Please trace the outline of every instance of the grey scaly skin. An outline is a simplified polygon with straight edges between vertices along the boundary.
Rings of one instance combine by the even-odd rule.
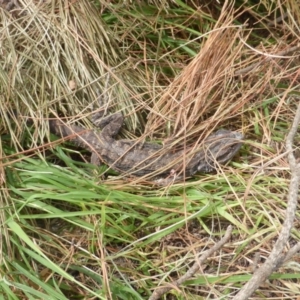
[[[116,141],[115,137],[123,125],[123,116],[120,112],[103,118],[98,125],[103,130],[99,132],[75,125],[68,125],[57,119],[49,121],[51,132],[63,138],[67,137],[75,144],[90,151],[96,155],[106,164],[112,169],[126,175],[143,176],[148,175],[155,178],[166,178],[180,173],[186,177],[190,177],[199,172],[206,173],[214,170],[217,164],[223,164],[231,160],[239,150],[242,144],[243,135],[237,132],[221,129],[207,137],[200,147],[195,149],[193,148],[177,151],[169,146],[163,146],[147,142],[143,143],[139,143],[135,141],[121,139]],[[183,168],[183,156],[186,156],[185,161],[185,168]]]

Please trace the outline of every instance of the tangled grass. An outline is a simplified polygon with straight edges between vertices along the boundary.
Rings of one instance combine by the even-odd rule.
[[[13,11],[1,10],[1,71],[0,75],[1,155],[1,269],[0,291],[7,299],[148,299],[157,286],[163,286],[185,274],[197,256],[217,242],[231,223],[234,227],[231,241],[211,257],[195,276],[178,289],[173,289],[164,299],[231,299],[244,283],[250,279],[254,268],[264,261],[271,250],[283,222],[290,175],[283,144],[299,100],[299,7],[291,0],[276,6],[265,0],[256,5],[253,1],[196,6],[178,1],[99,2],[83,1],[21,1]],[[199,175],[192,179],[166,187],[155,187],[144,178],[124,178],[109,171],[106,180],[101,175],[108,170],[106,166],[96,167],[88,163],[89,155],[68,143],[60,144],[48,132],[48,117],[60,117],[69,122],[81,122],[90,127],[89,115],[98,108],[97,90],[108,98],[106,110],[121,111],[127,116],[122,136],[131,139],[162,141],[169,139],[175,148],[187,144],[196,145],[218,127],[242,131],[247,136],[240,154],[228,165],[211,174]],[[298,299],[300,286],[297,254],[256,291],[252,299]],[[298,224],[296,220],[287,249],[299,241]],[[35,125],[28,127],[28,119]]]

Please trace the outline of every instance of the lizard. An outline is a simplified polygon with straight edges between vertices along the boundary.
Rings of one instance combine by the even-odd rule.
[[[174,177],[176,181],[184,175],[184,177],[191,177],[197,173],[207,173],[215,170],[218,164],[224,164],[232,159],[239,150],[242,144],[243,136],[241,133],[224,129],[220,129],[206,138],[199,147],[195,149],[191,147],[184,150],[175,150],[171,147],[147,142],[140,143],[133,140],[115,138],[119,132],[123,124],[124,118],[122,113],[118,112],[101,119],[97,126],[101,128],[101,132],[91,129],[87,129],[82,126],[65,124],[61,119],[55,119],[49,120],[49,124],[50,132],[62,138],[67,138],[76,145],[80,147],[88,150],[98,157],[113,170],[124,174],[137,176],[139,177],[147,175],[157,178],[163,178]],[[182,158],[186,155],[185,164]]]

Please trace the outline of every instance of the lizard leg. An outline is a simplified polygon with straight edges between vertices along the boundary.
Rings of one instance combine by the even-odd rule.
[[[117,135],[123,124],[123,119],[124,121],[123,115],[120,113],[116,113],[111,115],[105,116],[107,113],[107,106],[105,109],[105,107],[108,103],[108,97],[106,94],[102,94],[101,95],[99,91],[97,91],[98,97],[98,101],[99,107],[100,107],[104,108],[98,112],[97,112],[92,115],[91,120],[98,128],[102,129],[101,135],[105,138],[106,137],[112,138],[116,135]],[[101,161],[98,153],[92,153],[91,159],[91,163],[95,165],[100,165]]]
[[[91,119],[92,123],[103,131],[103,135],[110,137],[115,137],[113,136],[117,135],[123,124],[124,119],[122,114],[120,113],[116,113],[108,115],[107,114],[107,109],[105,108],[105,104],[107,101],[107,97],[103,96],[104,95],[100,95],[99,94],[98,99],[99,107],[104,108],[99,111],[92,114]]]
[[[102,119],[99,123],[100,125],[101,123],[102,132],[101,130],[101,135],[105,137],[110,137],[112,138],[116,136],[119,132],[123,124],[124,118],[121,112],[120,112],[113,114],[106,117]]]
[[[108,97],[107,93],[101,93],[98,89],[96,90],[97,98],[97,108],[96,106],[94,102],[93,106],[93,110],[97,110],[98,107],[101,108],[100,111],[94,112],[93,113],[91,117],[91,120],[94,125],[101,129],[107,124],[107,121],[103,120],[106,118],[108,109],[109,107],[109,95]]]
[[[93,151],[90,159],[90,163],[96,166],[100,166],[101,164],[101,159],[99,158],[99,154],[94,152]]]
[[[102,127],[101,136],[103,139],[107,138],[111,139],[115,136],[117,135],[123,124],[124,117],[123,116],[121,112],[113,114],[101,119],[98,124],[98,125],[101,129]],[[91,158],[91,163],[95,165],[101,165],[101,161],[98,153],[93,152]]]

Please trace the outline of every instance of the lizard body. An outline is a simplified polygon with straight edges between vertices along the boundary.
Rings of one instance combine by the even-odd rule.
[[[210,135],[199,149],[188,149],[176,151],[169,146],[164,146],[147,142],[143,143],[138,143],[131,140],[116,140],[115,137],[119,131],[123,123],[123,115],[119,112],[102,119],[99,126],[103,128],[100,133],[94,130],[85,129],[84,127],[75,125],[67,125],[58,119],[49,121],[51,132],[61,137],[67,137],[77,145],[90,151],[98,155],[102,161],[116,171],[129,175],[142,176],[151,174],[152,177],[166,177],[171,175],[175,172],[179,173],[183,173],[183,156],[186,154],[184,175],[189,178],[198,172],[206,173],[215,169],[217,163],[223,164],[231,160],[241,147],[243,135],[239,133],[222,129]]]

